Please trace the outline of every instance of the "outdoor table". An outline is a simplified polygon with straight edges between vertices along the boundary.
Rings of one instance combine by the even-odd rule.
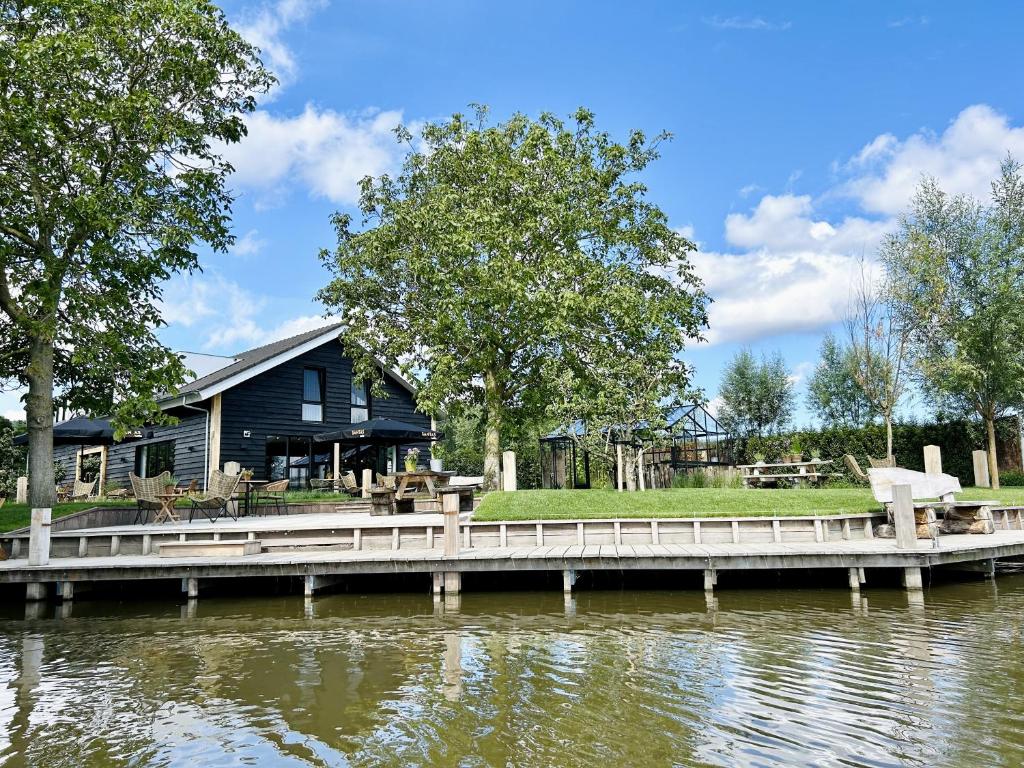
[[[154,518],[154,523],[160,523],[165,521],[175,522],[179,522],[180,518],[175,510],[175,502],[183,496],[183,492],[176,489],[174,491],[157,494],[156,497],[162,506]]]
[[[242,514],[248,516],[250,511],[251,502],[251,498],[254,490],[258,489],[268,484],[271,481],[265,480],[243,479],[239,481],[239,485],[243,487],[243,510]]]
[[[430,470],[418,470],[411,472],[399,472],[395,474],[398,479],[396,490],[396,500],[401,500],[407,497],[407,490],[410,485],[424,485],[431,498],[437,498],[437,486],[447,485],[450,478],[456,474],[452,472],[437,472]]]
[[[744,487],[753,484],[761,485],[767,482],[777,482],[781,480],[790,480],[795,486],[803,481],[818,482],[826,477],[826,473],[820,471],[820,467],[833,462],[830,460],[813,459],[809,461],[783,463],[763,463],[747,465],[737,465],[737,469],[741,470]]]

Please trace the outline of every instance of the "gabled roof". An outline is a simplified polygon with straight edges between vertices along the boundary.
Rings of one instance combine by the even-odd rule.
[[[233,355],[225,360],[225,366],[183,385],[177,395],[166,398],[162,404],[165,408],[174,406],[178,400],[194,402],[207,399],[320,346],[338,338],[341,323],[335,323]],[[386,371],[395,381],[412,394],[416,392],[414,385],[393,369]]]

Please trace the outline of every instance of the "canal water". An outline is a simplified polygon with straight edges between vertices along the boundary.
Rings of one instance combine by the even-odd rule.
[[[23,618],[23,606],[6,605],[0,631],[0,765],[5,766],[623,766],[1019,766],[1024,764],[1024,575],[932,587],[921,604],[897,589],[867,590],[858,598],[843,590],[722,590],[711,602],[695,591],[584,591],[568,601],[555,592],[471,593],[447,604],[414,594],[353,596],[204,599],[197,603],[78,601],[71,608],[49,605],[38,618]]]

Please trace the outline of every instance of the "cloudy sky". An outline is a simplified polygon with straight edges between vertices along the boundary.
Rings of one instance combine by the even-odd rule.
[[[714,398],[722,365],[742,346],[783,353],[801,387],[816,358],[821,334],[836,323],[845,306],[856,258],[873,255],[881,235],[892,226],[922,174],[935,174],[950,191],[985,195],[1000,158],[1010,151],[1024,160],[1024,58],[1017,54],[1024,7],[1016,4],[860,3],[776,3],[458,2],[410,0],[284,0],[257,4],[232,2],[224,7],[237,27],[260,47],[282,83],[249,120],[249,137],[226,151],[236,168],[235,246],[229,254],[203,254],[204,273],[174,280],[166,287],[164,340],[177,349],[228,354],[323,323],[312,297],[327,279],[316,253],[333,242],[328,216],[337,209],[352,210],[361,176],[395,170],[401,156],[391,132],[395,125],[441,118],[474,102],[487,103],[499,120],[515,111],[568,113],[581,105],[596,111],[600,127],[622,137],[633,127],[676,136],[644,179],[674,225],[701,245],[695,261],[714,301],[707,341],[687,353],[708,396]],[[14,395],[0,398],[0,412],[13,417],[21,411]]]

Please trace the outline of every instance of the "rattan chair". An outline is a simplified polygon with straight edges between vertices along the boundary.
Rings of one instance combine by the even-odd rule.
[[[237,521],[237,512],[231,508],[230,503],[240,481],[240,475],[228,475],[216,468],[211,474],[207,492],[201,495],[189,495],[189,499],[192,505],[189,516],[189,523],[193,520],[195,512],[199,509],[213,523],[220,517],[225,514]]]
[[[393,475],[386,475],[382,474],[377,477],[381,486],[390,490],[397,490],[397,478]]]
[[[169,482],[171,477],[170,472],[165,471],[154,477],[144,478],[138,476],[133,473],[129,473],[129,478],[137,504],[137,514],[135,518],[135,524],[146,520],[150,510],[159,510],[163,507],[158,495],[162,493]]]
[[[340,477],[342,485],[342,490],[351,496],[362,496],[362,489],[358,484],[354,472],[350,471],[342,474]]]
[[[86,482],[76,479],[69,497],[69,501],[87,500],[92,494],[97,482],[95,479],[90,482]]]
[[[273,506],[278,514],[287,514],[287,506],[285,492],[288,490],[290,481],[287,478],[282,480],[269,483],[257,490],[254,505],[255,513],[260,514],[261,510]]]
[[[896,461],[894,456],[880,459],[876,459],[870,456],[867,457],[871,468],[893,468],[897,466]]]
[[[863,482],[868,482],[869,479],[860,466],[856,458],[851,454],[845,454],[843,458],[846,465],[856,480]]]

